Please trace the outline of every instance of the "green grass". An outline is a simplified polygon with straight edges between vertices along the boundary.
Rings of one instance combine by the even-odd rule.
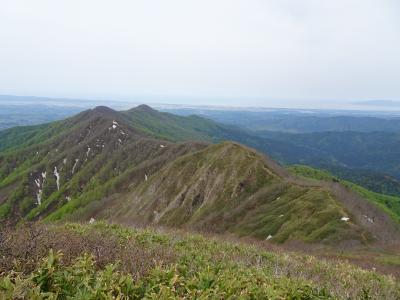
[[[111,220],[132,220],[139,223],[150,223],[172,227],[188,227],[195,230],[215,232],[228,232],[243,236],[248,236],[264,239],[271,235],[274,242],[282,243],[292,239],[310,242],[335,243],[340,240],[357,240],[363,243],[369,242],[369,236],[361,227],[351,222],[342,222],[341,218],[350,214],[328,191],[317,187],[303,187],[287,181],[272,172],[260,155],[237,144],[227,142],[210,146],[200,151],[183,156],[170,163],[142,182],[126,195],[121,195],[113,204],[104,215],[100,214],[99,218],[105,218]],[[159,217],[155,220],[155,211]]]
[[[107,240],[116,239],[123,250],[134,245],[133,253],[139,249],[158,249],[158,251],[172,252],[174,259],[166,264],[157,261],[140,276],[136,276],[134,270],[127,272],[122,268],[127,261],[109,261],[105,266],[98,266],[96,259],[96,251],[85,251],[85,249],[68,263],[64,262],[61,252],[52,251],[29,272],[8,271],[2,274],[0,280],[0,299],[28,299],[390,299],[398,299],[400,295],[399,283],[392,277],[381,275],[375,272],[362,270],[349,264],[319,260],[311,256],[266,251],[257,246],[217,240],[184,233],[158,233],[152,230],[131,229],[105,223],[97,223],[93,225],[68,224],[49,228],[54,232],[81,236],[85,239],[98,235]]]
[[[342,180],[332,175],[328,172],[303,165],[294,165],[287,168],[292,173],[296,175],[317,180],[333,181],[340,181],[340,183],[356,192],[365,199],[375,204],[382,209],[392,217],[392,219],[400,223],[400,198],[398,197],[376,193],[368,190],[358,185],[346,180]]]

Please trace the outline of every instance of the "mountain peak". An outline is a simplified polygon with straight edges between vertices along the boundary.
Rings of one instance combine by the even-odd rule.
[[[106,106],[98,106],[91,110],[94,112],[105,114],[109,113],[113,113],[116,112],[112,109]]]
[[[145,112],[156,112],[156,110],[149,106],[145,104],[142,104],[134,108],[133,109],[133,110]]]

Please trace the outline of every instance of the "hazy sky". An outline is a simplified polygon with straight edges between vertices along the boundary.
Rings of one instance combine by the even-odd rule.
[[[158,102],[202,104],[268,105],[284,100],[295,105],[309,101],[348,101],[374,99],[387,99],[400,100],[400,0],[174,0],[107,0],[0,0],[0,94],[127,99],[154,99]]]

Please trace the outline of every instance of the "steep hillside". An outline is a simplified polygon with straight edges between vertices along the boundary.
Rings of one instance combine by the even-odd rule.
[[[364,200],[341,188],[299,180],[284,174],[284,170],[277,165],[271,164],[257,153],[235,143],[223,143],[207,147],[203,150],[179,158],[155,173],[129,193],[117,199],[104,203],[107,209],[89,213],[86,217],[95,216],[121,222],[151,224],[190,228],[203,231],[220,232],[228,232],[281,242],[289,240],[317,241],[330,243],[341,241],[358,241],[363,243],[374,240],[388,241],[397,237],[397,228],[385,214]],[[361,212],[369,211],[371,223],[365,224]],[[359,212],[354,210],[354,204],[359,208]],[[378,234],[384,229],[388,234]]]
[[[217,140],[236,135],[245,140],[250,137],[234,128],[224,127],[202,118],[186,118],[160,113],[146,106],[140,106],[127,112],[117,112],[105,107],[98,107],[66,120],[24,130],[9,130],[4,134],[18,137],[15,143],[7,143],[6,148],[0,155],[0,219],[12,222],[43,219],[47,221],[66,220],[88,220],[92,218],[104,218],[114,221],[182,227],[203,231],[226,232],[280,242],[292,240],[341,244],[398,241],[397,226],[384,211],[339,184],[309,181],[292,176],[270,159],[240,145],[230,142],[212,145],[202,142],[175,143],[171,141],[188,139]],[[157,139],[161,135],[170,141]]]
[[[128,124],[121,114],[104,107],[99,107],[95,109],[84,112],[72,118],[43,127],[42,130],[31,130],[36,133],[26,139],[20,144],[12,147],[13,151],[9,150],[0,155],[0,217],[16,220],[19,216],[28,219],[37,219],[59,210],[63,206],[63,211],[72,206],[74,210],[87,203],[119,191],[138,180],[142,180],[161,165],[185,153],[198,149],[202,145],[192,143],[175,145],[148,137]]]

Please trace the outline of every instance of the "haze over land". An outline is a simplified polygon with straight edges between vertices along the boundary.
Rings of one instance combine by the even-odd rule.
[[[0,94],[88,99],[112,99],[146,103],[209,104],[273,107],[341,108],[355,102],[379,99],[399,100],[398,79],[400,75],[400,35],[399,2],[394,0],[351,0],[323,1],[305,0],[197,1],[113,1],[112,5],[107,1],[49,1],[5,0],[0,13],[0,37],[2,44],[0,51],[0,63],[3,71],[0,75]]]

